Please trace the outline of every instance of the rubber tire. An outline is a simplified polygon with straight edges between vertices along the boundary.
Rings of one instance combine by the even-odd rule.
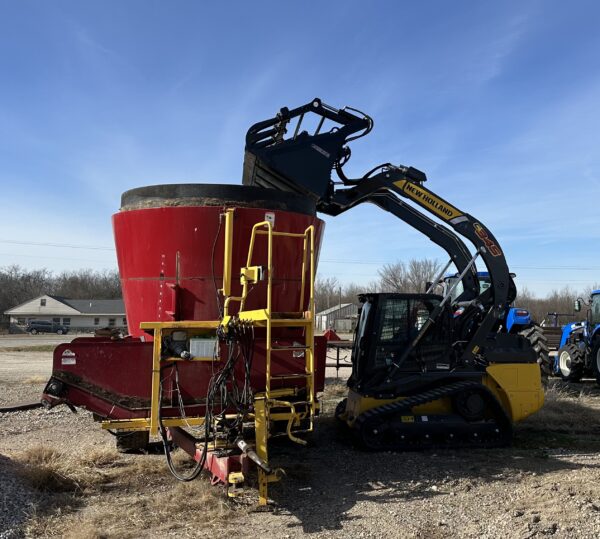
[[[347,399],[348,398],[345,398],[337,404],[334,415],[335,415],[336,420],[345,423],[345,422],[340,416],[346,411]]]
[[[583,375],[584,363],[581,350],[576,346],[572,344],[568,344],[558,349],[558,360],[559,374],[564,381],[572,382],[576,382],[580,381]],[[564,353],[571,357],[570,373],[565,374],[561,368],[561,361]]]
[[[547,378],[553,374],[553,366],[549,354],[549,349],[547,339],[543,332],[543,329],[535,323],[518,333],[527,339],[535,351],[537,356],[537,361],[540,366],[541,373],[543,378]]]
[[[123,432],[117,432],[116,437],[116,447],[119,452],[123,453],[127,453],[131,451],[138,451],[147,449],[149,442],[149,431],[125,431]]]
[[[61,335],[63,334],[63,330],[62,329],[58,329],[56,332],[57,335]]]
[[[590,356],[590,361],[593,373],[596,379],[597,384],[600,385],[600,339],[596,339],[592,348]]]
[[[30,334],[33,335],[37,335],[38,333],[38,329],[37,331],[34,327],[34,329],[31,329]]]

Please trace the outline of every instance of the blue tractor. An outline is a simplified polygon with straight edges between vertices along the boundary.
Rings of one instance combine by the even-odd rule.
[[[580,381],[583,376],[590,376],[595,378],[600,386],[600,290],[593,290],[589,302],[585,304],[589,307],[586,320],[568,324],[563,327],[560,345],[554,365],[554,372],[567,381]],[[576,312],[581,311],[582,299],[576,299],[574,307]]]
[[[542,374],[545,378],[552,374],[553,366],[549,356],[549,349],[546,337],[542,329],[537,323],[532,320],[531,315],[528,310],[507,305],[503,316],[499,321],[498,329],[503,332],[521,335],[527,339],[537,354],[538,360]],[[444,291],[450,290],[454,286],[451,297],[453,302],[463,293],[463,286],[458,273],[445,276],[442,283]],[[490,287],[490,277],[488,272],[477,272],[478,281],[481,293]],[[466,307],[456,304],[455,317],[460,316]],[[600,296],[598,303],[600,309]],[[511,274],[512,278],[516,275]]]

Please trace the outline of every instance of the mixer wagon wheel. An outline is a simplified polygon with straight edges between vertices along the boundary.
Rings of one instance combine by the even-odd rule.
[[[115,433],[116,441],[116,447],[119,452],[125,453],[143,450],[147,450],[149,443],[149,431],[118,431]]]

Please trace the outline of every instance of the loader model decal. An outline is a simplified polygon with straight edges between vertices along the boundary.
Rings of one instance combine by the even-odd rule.
[[[482,225],[477,222],[473,224],[475,231],[476,235],[483,241],[486,247],[491,254],[496,257],[502,255],[502,252],[498,245],[490,238],[486,230],[482,226]]]
[[[433,213],[446,220],[450,220],[463,215],[459,210],[431,193],[425,189],[414,183],[405,180],[401,180],[394,183],[404,194]]]

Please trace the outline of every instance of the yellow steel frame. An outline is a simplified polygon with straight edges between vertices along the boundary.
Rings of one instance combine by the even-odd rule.
[[[172,321],[170,322],[145,322],[140,324],[140,329],[152,330],[154,334],[152,368],[152,380],[150,410],[150,417],[125,420],[110,420],[102,422],[102,429],[137,430],[149,430],[152,436],[157,436],[159,427],[158,420],[159,415],[160,375],[161,361],[184,361],[179,358],[174,358],[161,359],[161,351],[162,338],[166,332],[178,329],[195,330],[199,333],[210,330],[215,331],[219,325],[219,321]],[[163,418],[163,426],[170,427],[198,426],[204,423],[204,417],[191,417],[189,418]],[[205,361],[209,358],[194,358],[186,361]]]
[[[233,316],[230,311],[232,302],[238,302],[240,306],[236,315],[237,319],[251,322],[254,326],[266,328],[266,371],[265,392],[255,395],[254,412],[247,417],[255,422],[255,450],[259,457],[268,465],[268,440],[271,436],[270,425],[271,421],[287,421],[286,434],[294,442],[305,445],[305,441],[295,435],[299,432],[311,432],[314,427],[314,419],[318,404],[315,399],[314,380],[314,317],[315,231],[314,225],[307,227],[303,234],[275,231],[271,222],[266,220],[255,224],[252,229],[246,267],[241,269],[242,296],[231,296],[231,288],[234,209],[227,209],[222,216],[225,221],[223,287],[220,291],[225,298],[223,319],[219,321],[190,321],[148,322],[140,324],[141,329],[154,331],[150,418],[104,421],[101,426],[106,429],[133,430],[148,430],[152,436],[157,436],[159,429],[160,370],[162,361],[179,361],[179,358],[161,358],[161,348],[164,335],[176,329],[194,330],[199,333],[216,330],[220,326],[225,328]],[[273,240],[277,237],[298,238],[303,240],[303,248],[300,302],[298,312],[281,316],[272,312],[273,268]],[[297,395],[298,387],[272,389],[272,352],[303,350],[305,358],[305,374],[282,376],[278,379],[306,378],[306,402],[300,403],[283,399]],[[257,280],[261,272],[252,263],[256,238],[260,235],[267,235],[267,257],[266,276],[267,282],[266,309],[244,310],[250,284]],[[296,327],[304,329],[305,346],[273,347],[272,328]],[[259,467],[259,505],[265,505],[268,500],[268,483],[280,480],[280,473],[267,473]],[[194,416],[185,418],[163,418],[162,423],[167,427],[202,426],[206,418]],[[305,417],[309,417],[309,427],[301,431],[293,430]],[[308,280],[308,311],[303,310]],[[279,408],[273,414],[270,408]],[[208,358],[197,358],[192,360],[205,360]],[[304,408],[298,411],[297,406]]]
[[[275,231],[271,222],[266,220],[253,225],[246,264],[242,271],[242,298],[234,298],[240,301],[240,308],[237,317],[241,320],[250,321],[257,327],[266,327],[266,377],[264,394],[257,395],[255,407],[256,450],[259,457],[268,464],[268,453],[266,440],[270,437],[268,422],[275,419],[287,421],[286,433],[292,441],[303,445],[307,443],[294,434],[293,430],[307,414],[296,410],[297,403],[279,400],[271,388],[272,374],[272,351],[294,350],[295,347],[273,348],[272,331],[273,327],[300,327],[304,329],[305,343],[302,349],[305,355],[305,372],[309,426],[304,432],[313,431],[315,414],[317,407],[314,389],[314,286],[315,264],[315,229],[313,224],[302,233],[294,233]],[[279,318],[272,309],[273,271],[273,242],[276,237],[298,238],[303,240],[303,253],[301,273],[301,293],[297,317],[288,315]],[[246,276],[250,274],[249,270],[257,267],[252,265],[256,238],[260,235],[267,235],[267,261],[266,272],[267,278],[266,309],[244,310],[249,286],[253,281]],[[259,468],[259,504],[266,504],[268,496],[268,483],[279,479],[278,475],[268,474]],[[306,285],[307,264],[308,270],[308,310],[303,313]],[[270,409],[275,408],[288,408],[290,412],[280,412],[271,415]],[[226,316],[222,323],[227,324]]]

